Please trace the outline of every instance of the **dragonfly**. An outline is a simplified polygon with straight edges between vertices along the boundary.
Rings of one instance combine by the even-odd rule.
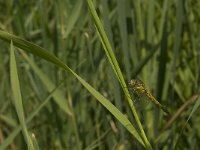
[[[130,89],[132,89],[132,90],[140,93],[144,95],[152,102],[158,107],[167,115],[169,115],[169,112],[166,107],[159,103],[156,99],[145,86],[143,82],[141,80],[137,79],[132,79],[128,84]]]

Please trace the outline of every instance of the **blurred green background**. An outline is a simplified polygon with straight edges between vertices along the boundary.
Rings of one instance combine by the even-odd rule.
[[[146,86],[161,104],[165,105],[171,114],[165,118],[162,111],[144,97],[133,100],[140,120],[149,141],[154,149],[200,149],[200,119],[199,115],[200,75],[200,1],[196,0],[165,0],[161,1],[157,0],[93,0],[95,8],[100,18],[124,77],[127,84],[133,77],[142,80]],[[24,112],[26,118],[41,105],[55,87],[59,86],[59,93],[50,99],[27,125],[28,131],[33,135],[37,149],[71,149],[117,149],[121,150],[134,149],[144,149],[132,135],[84,88],[74,76],[40,58],[22,51],[18,49],[15,53],[16,58]],[[86,1],[82,0],[59,0],[55,1],[47,0],[0,0],[0,29],[18,36],[44,48],[61,60],[99,92],[108,99],[136,126],[135,120],[132,114],[122,89],[110,63],[107,58]],[[16,130],[19,123],[15,108],[13,104],[13,96],[11,88],[9,62],[10,52],[9,54],[10,44],[0,39],[0,142],[1,148],[16,150],[27,149],[27,145],[21,132],[11,139],[11,133]],[[65,103],[58,103],[60,98]],[[64,109],[67,104],[70,110]]]

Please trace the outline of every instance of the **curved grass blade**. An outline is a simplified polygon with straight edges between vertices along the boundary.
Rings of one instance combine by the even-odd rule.
[[[59,85],[53,90],[51,92],[43,102],[31,113],[30,114],[25,121],[27,125],[39,112],[51,99],[51,98],[53,95],[58,89],[62,83],[62,81],[60,85]],[[22,125],[18,125],[12,132],[13,133],[10,133],[8,137],[2,142],[0,146],[0,150],[3,149],[7,148],[12,142],[14,139],[18,134],[21,130],[22,129]]]
[[[149,142],[143,129],[140,121],[136,111],[135,107],[131,98],[130,99],[130,94],[127,88],[123,88],[123,87],[127,87],[124,79],[120,68],[116,59],[115,54],[114,54],[110,43],[109,42],[108,37],[107,37],[102,24],[98,16],[93,4],[91,0],[87,0],[88,5],[92,15],[95,25],[99,35],[101,41],[107,56],[110,63],[112,67],[115,72],[118,79],[125,94],[129,105],[132,111],[134,117],[138,126],[143,140],[147,149],[151,149],[151,146]]]
[[[22,132],[25,140],[27,144],[29,150],[34,150],[34,146],[30,136],[29,135],[27,127],[25,121],[24,112],[23,108],[21,92],[20,87],[18,75],[17,67],[15,58],[13,44],[11,40],[10,58],[10,73],[11,85],[14,99],[14,103],[18,118],[19,118],[19,121],[22,127]]]
[[[136,130],[131,123],[115,106],[107,99],[97,91],[84,80],[73,71],[66,65],[60,60],[55,56],[53,55],[43,48],[16,36],[13,35],[2,31],[0,31],[0,38],[6,41],[8,41],[12,40],[15,46],[33,54],[40,57],[41,58],[53,63],[53,64],[57,65],[66,71],[68,71],[73,74],[88,91],[109,111],[135,138],[144,146],[145,145],[142,139]]]
[[[34,71],[40,79],[42,82],[46,87],[49,92],[56,87],[53,82],[52,83],[48,76],[43,73],[30,58],[22,51],[20,51],[20,52],[24,58],[30,65]],[[72,113],[69,108],[67,101],[67,100],[64,95],[65,94],[61,92],[63,91],[57,90],[56,91],[53,95],[54,99],[54,100],[62,110],[66,113],[71,116],[72,114]]]

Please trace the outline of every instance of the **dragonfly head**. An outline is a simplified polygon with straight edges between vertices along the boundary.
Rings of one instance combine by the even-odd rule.
[[[132,87],[136,87],[138,84],[137,80],[133,79],[131,79],[129,83],[129,86]]]
[[[131,81],[130,79],[129,86],[137,90],[143,89],[144,87],[143,83],[141,83],[143,82],[137,79],[132,79]]]

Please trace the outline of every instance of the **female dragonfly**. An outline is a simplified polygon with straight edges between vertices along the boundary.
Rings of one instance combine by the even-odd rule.
[[[156,106],[163,110],[166,114],[167,115],[169,115],[169,113],[166,107],[160,104],[156,99],[145,86],[143,82],[137,79],[132,79],[128,84],[131,90],[132,89],[134,91],[141,93],[144,95],[155,104],[156,104]]]

